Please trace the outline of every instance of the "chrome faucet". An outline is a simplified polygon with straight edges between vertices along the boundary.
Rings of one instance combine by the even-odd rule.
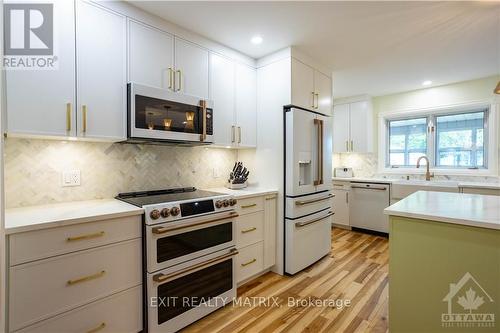
[[[429,160],[426,156],[422,156],[418,158],[416,168],[420,168],[420,161],[423,159],[425,159],[427,163],[426,166],[426,171],[425,178],[426,176],[426,181],[430,181],[432,176],[433,177],[434,177],[434,173],[431,174],[429,170],[430,165]]]

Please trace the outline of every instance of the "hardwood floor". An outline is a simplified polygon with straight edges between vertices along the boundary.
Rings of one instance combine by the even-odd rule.
[[[381,237],[335,228],[332,231],[332,254],[293,277],[281,276],[274,273],[268,273],[238,288],[238,297],[242,300],[258,301],[257,297],[271,300],[268,304],[254,305],[243,303],[236,305],[230,304],[186,328],[182,332],[224,333],[241,332],[388,332],[388,239]],[[288,303],[289,298],[314,302],[324,300],[350,300],[350,306],[341,307],[325,301],[317,305]]]

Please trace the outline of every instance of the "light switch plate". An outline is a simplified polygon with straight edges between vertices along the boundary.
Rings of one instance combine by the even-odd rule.
[[[62,174],[62,185],[63,187],[72,186],[80,186],[81,184],[81,175],[80,170],[64,170]]]

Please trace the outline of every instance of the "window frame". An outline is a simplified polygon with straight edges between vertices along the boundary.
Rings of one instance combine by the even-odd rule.
[[[429,158],[430,168],[436,175],[465,175],[488,176],[496,176],[498,172],[498,135],[497,112],[500,107],[500,103],[493,101],[480,101],[475,102],[421,109],[401,110],[397,111],[383,112],[379,114],[379,132],[378,136],[379,144],[379,173],[408,174],[420,174],[425,173],[425,168],[416,169],[416,166],[390,166],[389,162],[390,140],[389,122],[396,120],[403,120],[419,118],[427,118],[427,157]],[[463,167],[437,166],[438,158],[437,151],[437,117],[442,116],[469,113],[485,111],[484,124],[483,144],[485,145],[483,160],[484,167],[475,168]]]

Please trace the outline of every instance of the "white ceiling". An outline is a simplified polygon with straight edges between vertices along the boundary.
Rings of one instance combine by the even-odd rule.
[[[363,94],[379,95],[422,88],[421,83],[425,80],[432,80],[434,86],[493,75],[500,73],[500,4],[491,2],[272,2],[179,2],[157,1],[131,1],[135,6],[248,55],[257,58],[292,45],[334,70],[334,92],[335,98]],[[260,34],[264,40],[261,45],[250,44],[250,37]]]

